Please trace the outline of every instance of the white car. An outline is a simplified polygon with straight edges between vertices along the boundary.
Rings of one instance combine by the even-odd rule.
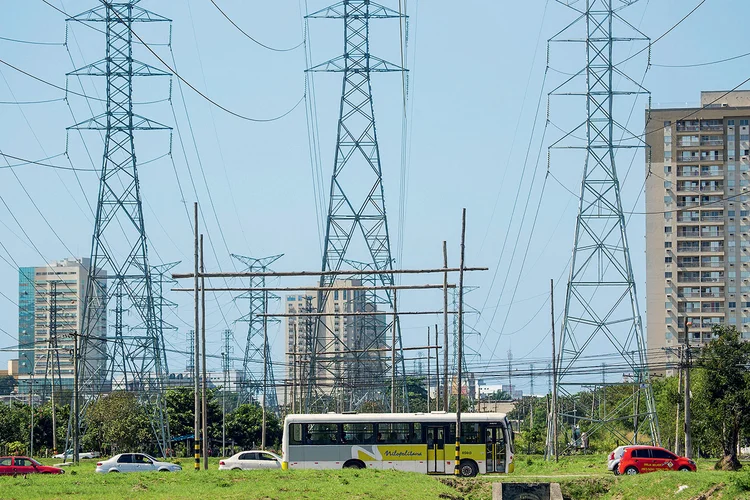
[[[79,452],[79,459],[88,459],[99,458],[100,456],[99,452]],[[53,455],[53,458],[60,459],[69,459],[73,458],[73,450],[69,449],[64,452],[64,453]]]
[[[276,469],[281,467],[282,458],[272,452],[257,450],[245,451],[236,454],[229,458],[223,459],[219,462],[219,470],[243,470],[266,469]]]
[[[182,470],[181,466],[167,462],[161,462],[148,455],[140,453],[124,453],[115,456],[105,461],[98,462],[96,468],[97,473],[141,472],[151,472],[155,471],[164,472],[174,472]]]
[[[619,475],[619,464],[625,450],[626,446],[620,446],[615,449],[608,457],[608,470],[612,472],[616,475]]]

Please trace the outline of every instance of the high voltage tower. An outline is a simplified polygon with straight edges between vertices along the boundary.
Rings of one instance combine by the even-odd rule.
[[[306,16],[310,18],[342,19],[344,23],[344,54],[307,70],[317,72],[342,72],[343,79],[334,166],[331,183],[322,265],[322,271],[337,271],[354,259],[365,262],[368,269],[380,271],[393,269],[393,265],[385,206],[381,162],[375,123],[370,73],[403,72],[404,68],[372,55],[369,46],[370,19],[405,19],[401,13],[368,0],[345,0]],[[349,376],[340,371],[356,369],[349,362],[352,357],[361,360],[381,357],[374,351],[387,345],[386,334],[392,326],[373,315],[357,321],[355,337],[360,338],[358,354],[322,319],[317,320],[311,346],[304,410],[310,411],[317,402],[336,397],[344,407],[353,408],[364,399],[348,382]],[[367,291],[359,300],[364,301],[364,308],[371,311],[379,305],[394,305],[394,292],[387,290],[382,293]],[[389,363],[365,385],[379,387],[397,368]],[[333,287],[336,280],[346,280],[346,276],[323,275],[320,280],[320,287]],[[377,274],[371,280],[382,285],[394,285],[393,274]],[[330,291],[317,293],[317,309],[319,313],[325,310]],[[405,376],[400,331],[396,341],[399,347],[398,365]],[[333,389],[320,387],[315,381],[330,377],[335,380]],[[322,353],[339,350],[343,345],[342,356],[326,356]],[[403,406],[408,407],[405,392]],[[399,324],[395,314],[392,321]]]
[[[134,113],[133,93],[135,77],[171,76],[165,72],[133,58],[133,25],[139,23],[166,22],[171,20],[137,6],[138,0],[106,2],[67,20],[82,23],[102,23],[107,52],[104,59],[72,71],[69,76],[98,76],[106,79],[106,112],[72,126],[68,130],[99,130],[105,132],[104,150],[91,252],[91,266],[87,283],[81,336],[80,387],[87,402],[111,386],[137,391],[140,398],[149,404],[151,424],[157,444],[163,454],[168,447],[169,434],[165,416],[164,381],[166,369],[160,320],[155,299],[151,268],[149,261],[135,151],[134,131],[169,130],[166,126]],[[115,340],[112,370],[121,373],[105,373],[103,360],[107,355],[106,312],[113,304],[115,317]],[[126,309],[143,327],[143,333],[125,335],[121,316]],[[118,376],[126,383],[119,387]]]
[[[243,360],[242,377],[238,392],[237,405],[262,400],[267,408],[278,409],[278,401],[272,360],[268,338],[268,323],[279,323],[278,318],[262,316],[268,312],[269,302],[279,300],[279,296],[268,291],[252,290],[242,294],[238,298],[249,300],[249,312],[238,321],[248,322],[248,329]],[[284,254],[261,258],[255,258],[232,254],[232,257],[245,264],[244,272],[271,272],[269,266],[281,258]],[[266,288],[266,277],[251,277],[249,287],[254,288]]]
[[[585,157],[571,268],[567,287],[558,365],[558,388],[561,419],[565,422],[580,422],[582,431],[591,435],[602,429],[611,432],[622,442],[637,442],[640,437],[655,444],[659,442],[657,420],[647,364],[646,349],[626,233],[626,223],[622,207],[621,190],[615,163],[618,153],[646,146],[641,137],[630,132],[622,119],[639,95],[648,93],[642,86],[623,72],[619,63],[627,57],[626,47],[650,42],[648,38],[624,19],[618,12],[638,0],[557,0],[578,13],[579,17],[549,41],[575,43],[585,48],[586,65],[549,94],[585,97],[586,119],[552,145],[551,149],[585,150]],[[573,411],[574,394],[585,388],[601,391],[618,384],[633,389],[622,403],[594,411],[588,415]],[[606,346],[612,346],[625,362],[631,372],[627,378],[619,372],[600,384],[593,372],[583,369],[586,357],[600,353]],[[572,83],[585,77],[586,91],[579,91]],[[585,38],[576,38],[571,32],[577,28],[585,28]],[[632,436],[623,430],[622,422],[632,422]]]

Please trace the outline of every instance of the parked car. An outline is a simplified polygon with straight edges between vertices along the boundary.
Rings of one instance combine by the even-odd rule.
[[[148,455],[140,453],[124,453],[115,456],[105,461],[98,462],[96,466],[96,473],[103,473],[136,472],[151,472],[155,471],[166,472],[174,472],[182,470],[181,466],[167,462],[161,462]]]
[[[273,469],[280,468],[282,459],[277,455],[268,451],[252,450],[238,453],[226,459],[222,459],[219,463],[219,470],[241,470],[264,469]]]
[[[673,453],[661,447],[649,446],[626,446],[618,466],[620,474],[634,475],[635,474],[651,472],[662,470],[686,471],[696,471],[697,467],[693,460],[683,457],[679,457]]]
[[[625,450],[625,446],[619,446],[609,455],[608,460],[608,470],[613,472],[616,476],[620,474],[619,469],[619,463]]]
[[[100,457],[100,452],[91,451],[93,452],[79,452],[79,459],[91,459]],[[53,458],[60,459],[68,459],[73,458],[73,450],[68,448],[64,453],[53,455]]]
[[[45,474],[63,474],[66,472],[61,468],[43,465],[29,457],[17,456],[12,457],[8,456],[0,457],[0,475],[14,475],[38,473]]]

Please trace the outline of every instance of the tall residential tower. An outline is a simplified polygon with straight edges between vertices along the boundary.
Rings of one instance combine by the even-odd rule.
[[[648,347],[652,365],[658,371],[669,370],[675,358],[679,335],[683,334],[687,319],[691,345],[698,345],[710,340],[712,325],[727,324],[736,326],[746,340],[750,336],[750,91],[701,93],[701,107],[651,110],[646,132],[647,150],[646,210],[647,304]],[[666,354],[667,364],[662,363]]]

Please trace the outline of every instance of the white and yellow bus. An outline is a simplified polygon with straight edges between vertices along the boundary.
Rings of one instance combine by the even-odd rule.
[[[282,439],[283,469],[308,469],[361,468],[393,469],[431,474],[453,474],[455,465],[455,413],[434,412],[430,413],[339,414],[302,414],[288,415],[285,420]],[[513,431],[504,413],[463,413],[462,418],[460,473],[467,477],[488,473],[511,473],[514,469]]]

